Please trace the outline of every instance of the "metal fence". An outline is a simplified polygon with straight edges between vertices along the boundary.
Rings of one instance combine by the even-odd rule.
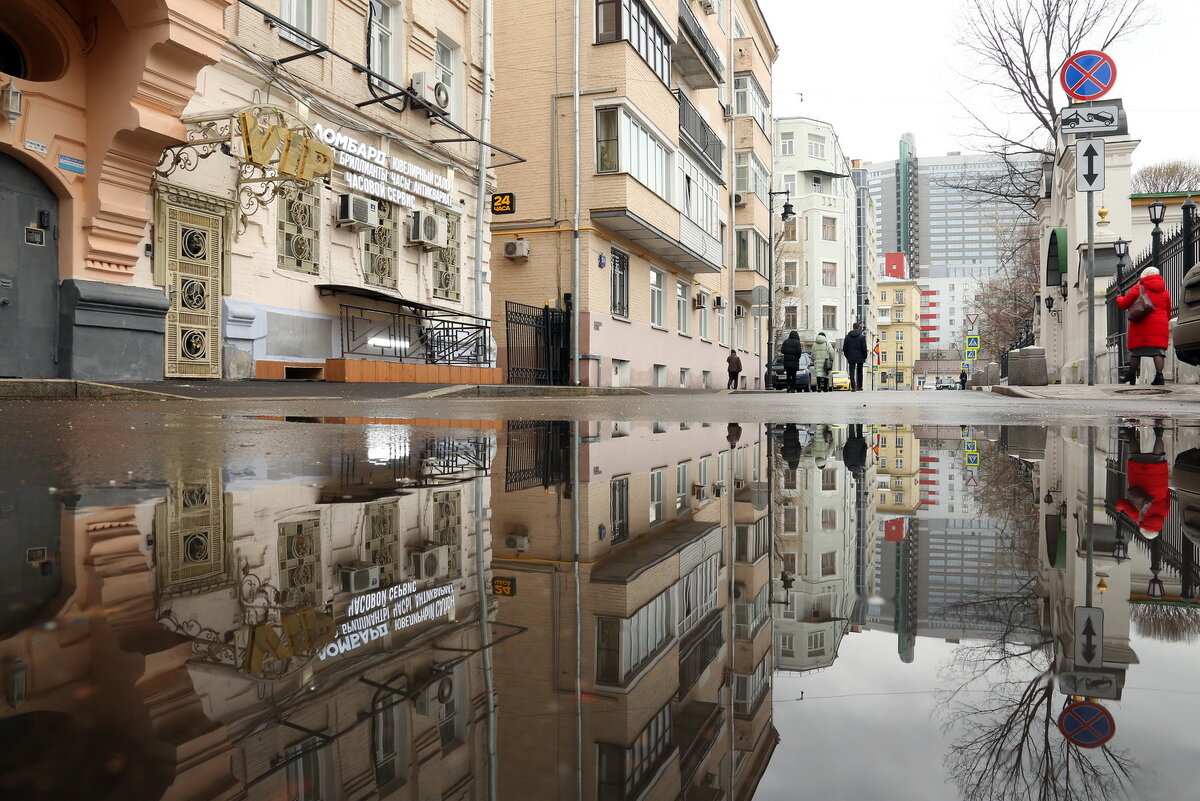
[[[341,309],[342,350],[344,354],[396,360],[416,361],[433,364],[484,366],[489,365],[488,350],[490,327],[488,321],[467,315],[434,311],[389,311],[342,304]]]
[[[570,311],[532,306],[511,301],[505,303],[506,313],[507,351],[507,379],[509,384],[566,386],[570,378]]]
[[[1031,323],[1027,323],[1023,334],[1019,337],[1011,342],[999,358],[1000,372],[1000,377],[1004,378],[1008,376],[1009,368],[1009,356],[1011,351],[1018,350],[1035,344],[1035,337]]]

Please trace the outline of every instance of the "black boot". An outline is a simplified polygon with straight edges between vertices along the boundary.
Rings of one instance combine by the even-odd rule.
[[[1137,381],[1138,373],[1139,371],[1135,369],[1131,369],[1127,371],[1127,382],[1131,385],[1135,385]]]
[[[1155,376],[1151,383],[1152,386],[1160,386],[1165,385],[1165,380],[1163,374],[1160,372],[1156,372]]]

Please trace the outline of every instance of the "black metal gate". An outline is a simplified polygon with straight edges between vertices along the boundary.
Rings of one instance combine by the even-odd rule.
[[[570,381],[570,313],[566,310],[539,307],[508,301],[506,305],[507,357],[507,380],[508,384],[533,385],[568,385]]]

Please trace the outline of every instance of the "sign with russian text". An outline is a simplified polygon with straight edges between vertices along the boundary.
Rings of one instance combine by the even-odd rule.
[[[453,584],[449,583],[418,591],[415,582],[409,582],[360,594],[352,598],[346,612],[346,619],[338,625],[335,639],[318,652],[321,661],[350,652],[395,632],[451,614],[456,606]]]
[[[352,190],[411,209],[418,208],[418,198],[424,198],[447,206],[452,205],[453,178],[395,156],[346,134],[317,123],[312,128],[319,139],[335,151],[335,164],[343,169],[343,179]]]
[[[511,597],[516,595],[517,584],[515,577],[501,577],[497,576],[491,579],[492,595],[499,596]]]
[[[496,193],[491,196],[491,213],[494,215],[508,215],[516,213],[516,197],[514,192],[507,192],[505,193]]]

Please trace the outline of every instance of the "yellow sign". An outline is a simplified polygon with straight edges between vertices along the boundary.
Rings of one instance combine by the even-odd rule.
[[[966,453],[978,453],[977,440],[971,439],[966,439],[964,445],[964,449]]]
[[[966,349],[970,350],[972,349],[980,349],[980,335],[966,335]]]
[[[516,581],[515,577],[493,577],[491,581],[492,585],[492,594],[496,596],[502,596],[511,597],[516,595]]]
[[[515,214],[516,210],[516,197],[514,192],[507,192],[505,193],[496,193],[491,196],[491,212],[495,215],[502,215]]]
[[[306,182],[331,173],[334,162],[334,151],[325,143],[296,131],[273,124],[263,125],[256,116],[241,111],[238,115],[239,126],[247,160],[262,167],[272,166],[282,175]]]
[[[978,357],[978,349],[969,349],[965,351],[965,359],[969,361],[975,361]]]

